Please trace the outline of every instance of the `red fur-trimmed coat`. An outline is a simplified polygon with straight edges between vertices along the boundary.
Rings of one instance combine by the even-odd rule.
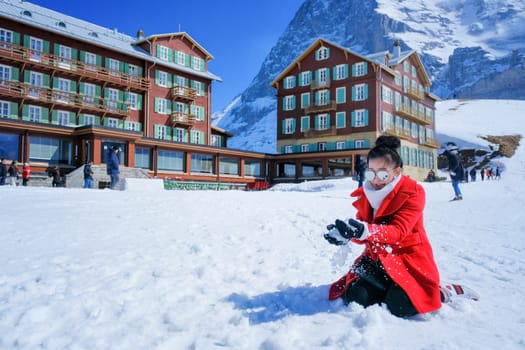
[[[353,204],[357,210],[356,219],[367,222],[370,236],[363,241],[353,240],[354,243],[367,245],[363,253],[376,261],[380,260],[390,278],[400,286],[406,292],[415,308],[420,314],[433,311],[441,307],[438,270],[434,260],[432,249],[427,237],[423,223],[423,211],[425,204],[425,193],[423,187],[413,180],[403,175],[396,187],[384,199],[375,217],[362,186],[352,193],[350,197],[357,197]],[[333,300],[341,297],[346,289],[357,277],[353,272],[349,272],[330,287],[329,299]]]

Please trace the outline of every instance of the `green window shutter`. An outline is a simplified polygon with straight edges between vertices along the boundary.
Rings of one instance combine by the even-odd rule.
[[[124,122],[121,118],[118,122],[118,128],[123,129],[124,127]]]
[[[16,45],[20,45],[20,33],[16,32],[13,32],[13,43]]]
[[[172,81],[173,81],[172,78],[172,74],[168,73],[167,76],[167,84],[168,86],[166,87],[171,88],[173,86]]]
[[[174,63],[178,63],[177,58],[178,60],[178,52],[177,50],[173,50],[173,61]]]
[[[142,131],[142,124],[143,123],[137,122],[137,126],[136,130],[138,131]]]
[[[296,107],[296,96],[292,96],[292,109],[295,109]]]
[[[80,125],[84,125],[84,114],[80,114],[79,117],[78,124]]]
[[[315,80],[318,81],[319,79],[319,69],[315,71]]]
[[[170,48],[168,48],[168,61],[173,62],[174,58],[173,54],[174,50]]]
[[[348,64],[344,64],[344,77],[345,79],[348,78]]]
[[[330,90],[328,90],[326,94],[326,99],[329,103],[330,99]]]
[[[166,135],[165,139],[168,140],[172,140],[172,128],[167,126],[166,125],[165,131],[166,129]]]
[[[364,125],[367,126],[368,126],[369,120],[369,112],[370,111],[366,110],[364,112]]]
[[[73,60],[77,60],[78,54],[78,49],[74,48],[72,48],[71,51],[71,57]]]
[[[101,55],[96,55],[96,62],[97,66],[101,67],[102,65],[102,59]]]
[[[327,115],[326,121],[328,122],[326,124],[328,128],[329,127],[331,126],[330,118],[331,120],[330,115]]]
[[[96,97],[102,97],[101,92],[102,92],[101,88],[102,90],[101,86],[97,85],[95,87],[95,91]]]
[[[50,87],[50,76],[47,74],[43,74],[43,86],[46,87]]]
[[[356,75],[356,64],[353,64],[352,67],[352,77],[355,77]]]
[[[355,86],[352,86],[352,101],[355,101],[356,99],[356,91]]]
[[[56,125],[58,124],[57,111],[55,110],[53,110],[51,118],[51,123]]]
[[[69,112],[69,123],[72,125],[76,125],[76,118],[75,113],[71,112]]]
[[[191,59],[190,61],[190,56],[188,54],[184,54],[185,64],[185,66],[190,67]]]
[[[24,72],[24,83],[29,84],[30,82],[30,71],[26,70]]]
[[[44,39],[43,44],[44,52],[47,53],[51,52],[50,51],[50,45],[49,41],[45,41]]]
[[[204,71],[205,69],[205,62],[203,58],[201,61],[200,59],[200,71]]]
[[[13,119],[18,119],[18,103],[16,102],[10,102],[10,115],[9,117]]]
[[[162,45],[157,44],[156,47],[156,53],[155,57],[160,58],[160,46]]]
[[[99,125],[97,126],[101,125],[101,117],[99,116],[95,116],[95,125]]]
[[[81,82],[79,84],[79,92],[80,94],[84,94],[85,92],[85,83]]]
[[[319,117],[320,116],[316,115],[314,121],[314,126],[315,130],[318,130],[319,126]]]
[[[334,66],[332,69],[333,73],[332,73],[334,77],[334,79],[337,75],[337,66]]]
[[[296,130],[296,119],[292,119],[292,129],[294,133]]]
[[[19,81],[19,68],[17,67],[11,67],[11,75],[12,81]]]
[[[70,87],[71,87],[70,91],[76,93],[77,89],[77,82],[75,81],[71,81]]]
[[[167,114],[170,115],[171,115],[172,111],[172,101],[168,100],[167,99],[166,104]]]
[[[188,141],[189,143],[189,134],[187,130],[185,129],[183,132],[183,141],[187,143]]]
[[[368,99],[368,84],[365,84],[364,87],[364,98],[367,99]]]
[[[282,120],[282,132],[280,133],[285,134],[286,128],[286,124],[285,120]]]
[[[85,62],[85,54],[86,52],[82,50],[80,50],[80,60],[81,62]]]
[[[155,85],[157,85],[158,87],[159,83],[159,71],[157,70],[155,70]]]
[[[53,83],[52,88],[54,89],[58,89],[58,85],[59,79],[56,77],[53,78]]]
[[[109,69],[110,65],[109,61],[111,60],[107,57],[106,56],[105,61],[104,65],[105,63],[105,68],[108,69]]]
[[[122,72],[129,72],[129,65],[124,62],[120,61],[119,62],[119,71]]]
[[[297,81],[298,79],[298,85],[301,86],[302,86],[303,82],[302,81],[302,75],[303,74],[299,73],[297,79],[298,77]]]
[[[26,35],[28,34],[24,35],[24,42],[23,46],[28,48],[29,46],[30,48],[30,35]]]
[[[154,138],[158,138],[157,139],[159,138],[159,126],[158,124],[154,124]]]
[[[41,117],[42,115],[41,121],[46,124],[49,123],[49,109],[44,107],[42,107],[41,110]]]
[[[296,87],[296,78],[294,75],[291,80],[292,81],[291,86],[292,88]]]
[[[137,108],[138,110],[142,110],[143,108],[143,96],[139,94],[138,93],[136,98],[137,100]]]
[[[343,103],[345,100],[345,90],[344,88],[340,88],[336,90],[336,94],[337,94],[336,98],[336,102],[339,103]]]
[[[29,120],[29,106],[27,105],[23,105],[22,108],[22,120],[27,120],[25,121]]]
[[[338,113],[336,113],[336,127],[340,127],[341,128],[345,126],[345,117],[344,113],[340,112]]]
[[[355,119],[355,111],[352,111],[351,114],[351,126],[354,127],[355,127],[356,124]]]
[[[301,121],[301,130],[305,130],[309,128],[309,119],[307,118],[302,118]]]
[[[137,72],[138,76],[141,77],[143,76],[143,69],[142,67],[138,67]]]
[[[315,105],[319,105],[319,93],[317,90],[315,93]]]
[[[53,46],[53,54],[56,56],[58,56],[60,51],[60,45],[56,43]]]
[[[315,60],[319,60],[319,50],[316,50],[315,53]]]
[[[158,97],[154,97],[154,112],[158,113],[159,111],[159,99]]]
[[[365,75],[368,74],[368,62],[364,62],[364,67],[363,71]]]

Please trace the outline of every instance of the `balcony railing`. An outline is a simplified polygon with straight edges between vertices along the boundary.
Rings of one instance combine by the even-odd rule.
[[[390,127],[383,131],[384,134],[396,136],[402,139],[409,139],[410,137],[410,132],[407,130],[403,128]]]
[[[432,148],[434,148],[439,149],[441,146],[440,142],[437,140],[433,138],[426,138],[423,144]]]
[[[335,136],[337,132],[336,127],[332,126],[326,129],[307,129],[303,132],[304,136],[308,138],[312,137],[325,136]]]
[[[329,88],[330,86],[330,80],[331,79],[327,78],[322,80],[316,79],[312,80],[311,85],[311,89],[320,89]]]
[[[180,100],[194,101],[196,97],[196,90],[191,88],[180,86],[173,86],[171,90],[171,95],[173,99]]]
[[[424,113],[419,113],[419,111],[406,104],[402,104],[402,105],[396,107],[395,113],[398,115],[405,117],[413,121],[422,123],[428,125],[432,124],[431,120],[427,119]]]
[[[197,119],[195,115],[190,114],[176,111],[171,113],[171,118],[172,124],[173,126],[178,125],[183,125],[190,126],[190,127],[194,125],[196,120]]]
[[[36,66],[44,68],[58,70],[65,73],[80,75],[85,77],[121,85],[127,87],[145,90],[149,88],[149,81],[142,77],[135,75],[90,64],[76,60],[69,59],[40,51],[32,50],[29,48],[14,44],[0,41],[0,59],[10,59],[18,62],[29,63]]]
[[[337,104],[335,100],[330,100],[327,104],[321,105],[312,105],[305,107],[305,112],[306,114],[315,113],[326,111],[335,111],[337,108]]]
[[[84,95],[66,91],[62,91],[13,81],[0,80],[0,92],[9,96],[20,98],[24,100],[31,100],[45,103],[60,104],[66,106],[105,114],[107,113],[122,116],[127,116],[129,108],[127,104],[120,101],[105,99],[100,97]]]
[[[420,100],[424,99],[425,95],[424,92],[417,88],[411,87],[409,87],[407,93],[408,95]]]

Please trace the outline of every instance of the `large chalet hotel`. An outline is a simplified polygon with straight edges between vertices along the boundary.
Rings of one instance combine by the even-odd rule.
[[[401,138],[405,172],[421,181],[430,168],[435,168],[436,151],[434,105],[436,98],[429,93],[430,82],[416,52],[401,52],[397,45],[392,55],[387,51],[365,57],[319,38],[271,84],[277,89],[278,149],[275,155],[226,148],[229,132],[211,125],[212,82],[221,80],[208,70],[208,63],[213,57],[187,33],[181,32],[145,36],[142,29],[133,37],[20,0],[0,0],[0,157],[30,164],[35,174],[57,164],[65,174],[79,172],[88,160],[100,167],[104,166],[108,147],[119,146],[122,169],[141,169],[150,177],[169,178],[176,181],[210,182],[240,184],[288,182],[350,176],[355,172],[355,166],[381,133],[395,134]]]

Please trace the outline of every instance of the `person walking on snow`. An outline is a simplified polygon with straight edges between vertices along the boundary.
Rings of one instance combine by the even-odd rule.
[[[110,150],[107,161],[107,174],[110,175],[111,182],[110,183],[110,188],[113,189],[115,188],[119,180],[119,161],[118,154],[120,150],[119,150],[118,146],[114,146]]]
[[[84,176],[84,186],[83,188],[91,189],[92,187],[93,176],[94,172],[93,173],[92,166],[93,162],[92,161],[88,161],[87,164],[86,163],[83,170]]]
[[[23,186],[27,186],[28,182],[29,182],[30,176],[31,171],[30,166],[28,163],[24,163],[23,165],[22,172],[22,184]]]
[[[440,280],[431,245],[427,237],[423,223],[423,212],[425,205],[425,193],[423,187],[409,177],[402,174],[403,163],[398,151],[401,141],[395,136],[380,136],[368,154],[367,161],[368,169],[365,174],[366,180],[364,186],[355,190],[350,196],[356,198],[353,205],[357,210],[356,219],[338,220],[327,226],[328,232],[323,236],[330,244],[341,245],[351,243],[364,245],[364,251],[355,261],[349,272],[330,287],[329,300],[341,298],[345,304],[355,302],[365,307],[375,304],[385,304],[391,313],[399,317],[405,317],[440,309],[442,301],[447,300],[447,292],[440,289]]]
[[[455,196],[452,201],[462,200],[463,198],[462,193],[459,187],[459,184],[463,178],[465,172],[462,165],[458,152],[458,148],[454,142],[447,143],[445,152],[443,154],[447,157],[448,163],[448,169],[445,171],[449,172]]]

